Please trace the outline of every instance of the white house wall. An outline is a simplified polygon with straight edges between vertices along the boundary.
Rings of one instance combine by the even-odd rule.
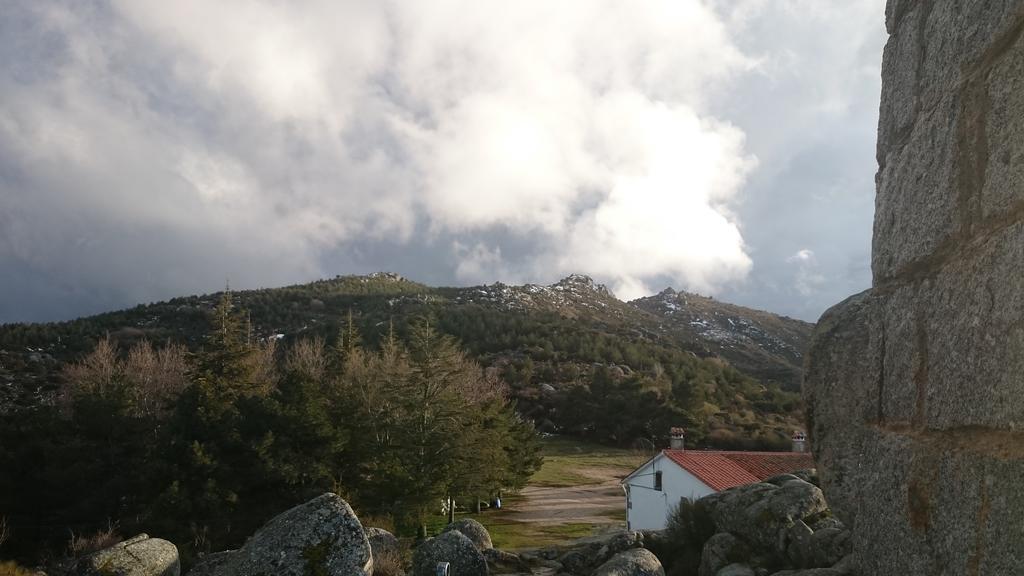
[[[666,527],[669,511],[678,504],[682,498],[697,499],[716,492],[684,469],[667,458],[663,454],[659,454],[650,462],[636,471],[627,479],[628,489],[627,511],[628,529],[634,530],[649,529],[662,529]],[[662,491],[653,490],[656,471],[662,471]]]

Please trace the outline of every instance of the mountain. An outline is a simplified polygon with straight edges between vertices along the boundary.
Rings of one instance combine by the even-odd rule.
[[[551,285],[430,287],[387,272],[364,276],[340,276],[307,284],[233,292],[234,306],[247,311],[254,341],[277,340],[285,346],[299,337],[320,337],[331,344],[350,314],[370,347],[392,328],[401,338],[414,318],[430,318],[439,329],[458,338],[474,357],[509,383],[522,412],[553,429],[602,436],[621,443],[628,440],[618,423],[579,412],[579,403],[600,404],[601,398],[567,400],[581,385],[589,391],[610,382],[626,382],[637,402],[643,392],[652,397],[653,406],[667,404],[699,421],[708,434],[719,428],[734,436],[748,437],[770,430],[782,442],[799,423],[800,366],[812,324],[672,290],[626,303],[585,275],[571,275]],[[182,342],[194,350],[201,345],[220,294],[188,296],[61,323],[0,325],[0,407],[45,402],[59,386],[60,366],[90,350],[106,335],[124,347],[140,339]],[[652,420],[640,427],[662,426]]]
[[[667,289],[656,295],[635,300],[629,303],[664,320],[662,327],[672,333],[683,342],[683,346],[704,356],[721,356],[738,369],[762,381],[777,382],[787,389],[798,390],[802,376],[803,358],[814,324],[758,310],[721,302],[709,297]]]

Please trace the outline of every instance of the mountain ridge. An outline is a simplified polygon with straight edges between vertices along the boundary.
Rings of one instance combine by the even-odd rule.
[[[625,303],[587,275],[573,274],[551,284],[510,285],[501,283],[463,287],[432,287],[386,271],[364,275],[341,275],[304,284],[231,292],[236,306],[249,311],[253,339],[290,341],[309,336],[332,340],[351,312],[369,345],[375,344],[391,323],[401,332],[413,317],[432,317],[438,328],[460,339],[472,354],[511,382],[527,407],[551,388],[559,389],[591,381],[596,364],[614,367],[613,374],[643,372],[653,384],[663,370],[669,358],[684,352],[700,362],[714,362],[752,378],[763,392],[752,389],[742,395],[750,398],[732,408],[758,412],[756,396],[775,387],[791,392],[799,390],[802,358],[812,324],[672,289]],[[223,292],[177,298],[58,323],[0,325],[0,404],[33,405],[51,396],[59,385],[61,364],[78,358],[106,336],[125,346],[142,339],[154,342],[175,341],[196,349],[201,345],[212,311]],[[736,384],[708,376],[692,409],[711,415],[726,411]],[[672,376],[675,387],[698,369],[697,365]],[[657,394],[672,394],[664,382]],[[546,408],[538,419],[554,418]]]

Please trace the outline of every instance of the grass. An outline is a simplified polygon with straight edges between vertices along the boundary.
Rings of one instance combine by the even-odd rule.
[[[599,482],[586,473],[587,468],[606,468],[610,467],[622,469],[624,475],[631,471],[648,459],[649,455],[626,449],[609,447],[561,438],[549,438],[543,441],[544,462],[541,468],[530,480],[530,485],[549,487],[567,487],[591,484]]]
[[[513,549],[535,548],[558,544],[571,540],[591,535],[596,527],[588,523],[546,524],[512,522],[496,517],[483,519],[482,523],[487,527],[491,535],[494,546],[503,549]]]
[[[536,548],[562,543],[566,541],[592,535],[597,526],[589,523],[545,524],[518,522],[510,519],[501,511],[487,511],[481,514],[460,513],[455,516],[457,520],[467,518],[476,520],[485,526],[490,534],[494,547],[502,549],[513,549]],[[441,533],[447,524],[446,518],[440,515],[430,517],[427,521],[428,534],[434,536]]]
[[[529,486],[554,487],[569,487],[599,483],[597,479],[587,473],[588,469],[619,469],[624,476],[646,461],[651,455],[625,449],[586,443],[571,439],[554,437],[543,440],[544,462],[542,468],[530,479]],[[503,510],[485,510],[482,514],[458,513],[456,519],[471,518],[480,522],[489,530],[494,547],[514,550],[549,546],[592,535],[598,530],[606,528],[608,524],[578,523],[552,523],[518,522],[510,518],[510,511],[517,509],[517,503],[523,497],[513,494],[503,496]],[[427,520],[428,534],[432,536],[441,532],[446,525],[446,518],[437,514]],[[611,523],[626,521],[624,507],[614,507],[600,513]]]

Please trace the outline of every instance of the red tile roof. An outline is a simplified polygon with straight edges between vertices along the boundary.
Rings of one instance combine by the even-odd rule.
[[[662,451],[668,458],[689,472],[712,489],[719,491],[736,486],[761,481],[776,475],[815,467],[810,453],[784,452],[701,451],[671,449]]]

